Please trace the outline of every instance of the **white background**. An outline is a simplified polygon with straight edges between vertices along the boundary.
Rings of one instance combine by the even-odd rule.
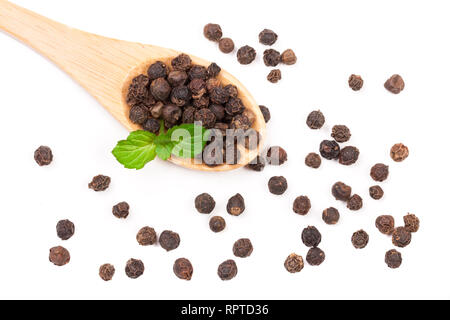
[[[216,62],[242,80],[260,103],[270,107],[272,119],[268,125],[268,143],[281,145],[288,151],[289,161],[281,167],[268,167],[261,173],[244,170],[225,173],[196,173],[158,160],[137,172],[121,168],[110,153],[116,142],[128,133],[80,87],[47,60],[5,34],[0,33],[1,142],[0,171],[0,298],[58,298],[219,299],[412,298],[450,298],[448,231],[450,226],[448,174],[449,60],[448,32],[450,28],[447,1],[224,1],[87,1],[15,0],[18,4],[80,29],[107,36],[178,49]],[[361,149],[360,161],[349,168],[326,160],[318,171],[304,166],[304,155],[317,150],[321,140],[328,138],[333,124],[347,124],[353,133],[350,143]],[[421,218],[421,229],[408,248],[402,249],[404,263],[399,270],[388,269],[384,262],[384,253],[393,247],[389,238],[379,233],[374,225],[375,217],[391,213],[399,224],[409,211]],[[293,48],[299,57],[296,66],[282,66],[283,80],[274,86],[265,79],[269,70],[262,62],[263,46],[258,43],[258,33],[265,27],[275,30],[280,37],[274,49]],[[283,267],[284,260],[292,251],[306,257],[307,249],[300,240],[301,229],[314,224],[322,233],[326,261],[319,267],[306,266],[300,274],[289,274]],[[226,55],[202,36],[203,26],[210,21],[221,24],[225,35],[233,38],[238,47],[246,44],[256,47],[258,59],[248,67],[238,64],[234,54]],[[178,249],[168,253],[158,246],[140,248],[135,239],[136,232],[147,224],[160,232],[168,228],[179,232],[182,240]],[[233,281],[223,282],[216,275],[217,265],[232,256],[232,244],[241,237],[250,237],[255,247],[251,257],[237,260],[239,272]],[[218,202],[213,214],[225,216],[228,228],[222,234],[213,234],[208,227],[209,216],[197,214],[193,205],[194,196],[209,191]],[[345,181],[364,198],[364,209],[351,213],[330,195],[330,185],[339,180]],[[386,196],[380,201],[374,201],[368,195],[370,167],[377,162],[390,164],[390,178],[382,184]],[[181,281],[172,273],[172,263],[179,257],[188,257],[196,268],[191,282]],[[64,267],[55,267],[48,260],[48,248],[61,244],[70,250],[72,261]],[[245,198],[247,209],[240,217],[230,217],[225,210],[227,199],[239,191]],[[65,243],[57,238],[55,228],[57,221],[66,217],[76,224],[76,235]],[[282,197],[269,194],[266,185],[269,177],[281,174],[288,179],[289,189]],[[146,267],[145,275],[136,280],[126,278],[124,264],[131,257],[142,259]],[[33,159],[33,151],[42,144],[53,148],[54,161],[49,167],[38,167]],[[315,108],[323,111],[328,121],[321,131],[311,131],[305,124],[306,115]],[[99,172],[112,177],[111,187],[104,193],[96,193],[86,187],[90,179]],[[400,73],[406,81],[406,89],[398,96],[384,90],[383,82],[394,73]],[[309,195],[313,208],[307,217],[295,215],[291,208],[295,196]],[[410,147],[410,156],[404,163],[394,163],[389,157],[389,148],[399,141]],[[371,235],[367,249],[355,250],[349,241],[352,233],[362,228]],[[342,218],[337,226],[327,226],[321,219],[322,210],[330,206],[338,207]],[[127,220],[115,219],[110,208],[120,200],[131,204],[131,214]],[[114,264],[117,270],[113,281],[105,283],[98,276],[98,266],[107,262]],[[362,91],[354,92],[348,88],[347,79],[351,73],[361,74],[365,81]]]

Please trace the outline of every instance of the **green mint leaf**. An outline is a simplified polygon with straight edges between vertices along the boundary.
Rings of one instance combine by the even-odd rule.
[[[159,158],[165,161],[169,159],[171,155],[172,145],[170,144],[156,144],[156,153]]]
[[[207,142],[209,137],[210,131],[201,126],[194,124],[182,124],[182,125],[171,128],[166,134],[172,142],[172,147],[171,152],[174,156],[184,158],[193,158],[202,152]]]
[[[127,139],[118,142],[112,153],[115,157],[125,168],[132,169],[142,169],[145,165],[147,163],[153,160],[156,156],[156,150],[157,146],[154,142],[156,138],[155,134],[143,130],[139,130],[130,133]]]

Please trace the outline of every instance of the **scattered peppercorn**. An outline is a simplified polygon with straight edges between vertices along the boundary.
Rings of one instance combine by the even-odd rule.
[[[343,165],[351,165],[355,163],[358,159],[360,154],[359,149],[353,146],[347,146],[342,149],[341,150],[339,156],[339,163]]]
[[[359,195],[355,194],[350,197],[350,198],[347,202],[347,208],[353,211],[356,211],[361,209],[363,205],[363,201],[361,197]]]
[[[145,269],[144,264],[141,260],[135,259],[131,258],[133,259],[128,260],[126,264],[125,272],[128,277],[132,279],[136,279],[143,275]]]
[[[221,52],[226,53],[230,53],[234,50],[235,46],[235,45],[232,39],[228,38],[222,38],[219,42],[219,48]]]
[[[225,229],[226,225],[225,219],[219,216],[215,216],[210,219],[209,224],[211,231],[215,232],[216,233],[223,231]]]
[[[353,234],[351,239],[353,246],[357,249],[362,249],[366,247],[369,241],[369,235],[363,230],[359,230]]]
[[[409,233],[405,227],[397,227],[392,234],[392,242],[395,246],[403,248],[409,245],[411,241],[412,236],[410,231]]]
[[[271,146],[267,151],[266,155],[267,163],[271,165],[281,165],[285,163],[287,161],[288,157],[287,158],[287,153],[282,147],[278,146]]]
[[[346,201],[350,198],[352,189],[351,187],[342,182],[336,182],[332,187],[332,194],[335,198],[337,200]]]
[[[264,170],[265,166],[265,161],[263,157],[259,156],[257,156],[254,160],[250,161],[245,167],[254,171],[260,172]]]
[[[233,252],[236,257],[238,257],[243,258],[248,257],[252,254],[253,250],[253,246],[250,240],[245,238],[244,239],[240,239],[235,242],[233,246]]]
[[[316,169],[320,167],[321,163],[321,157],[316,153],[310,153],[306,156],[305,161],[306,166]]]
[[[323,140],[320,145],[320,146],[319,150],[322,157],[328,160],[337,159],[339,158],[340,150],[338,143],[333,140]]]
[[[353,91],[359,91],[363,86],[364,82],[361,76],[353,74],[349,77],[348,83],[350,87]]]
[[[351,135],[350,129],[347,126],[343,125],[336,125],[332,127],[332,132],[331,136],[338,142],[341,143],[346,142],[350,139]]]
[[[320,110],[316,110],[318,111],[312,111],[308,116],[306,122],[309,128],[314,129],[318,129],[322,128],[325,122],[325,118],[323,114]]]
[[[136,237],[137,242],[142,246],[146,246],[153,245],[157,243],[157,235],[154,229],[150,227],[147,226],[140,229],[137,234]]]
[[[297,62],[297,58],[293,50],[291,49],[286,49],[281,55],[281,62],[287,65],[292,65],[296,63]]]
[[[401,253],[394,249],[389,251],[387,251],[385,257],[385,262],[388,266],[390,268],[395,269],[400,267],[402,263],[402,257]]]
[[[235,216],[239,216],[241,214],[245,211],[245,203],[244,199],[241,194],[238,193],[229,199],[227,205],[227,212],[231,215]]]
[[[107,176],[101,175],[96,175],[88,185],[89,188],[92,189],[97,192],[100,191],[105,191],[109,187],[111,180],[111,178]]]
[[[332,207],[325,209],[322,214],[322,218],[325,223],[330,225],[334,225],[335,224],[339,221],[340,217],[340,213],[339,212],[336,208]]]
[[[392,76],[385,82],[384,87],[390,92],[394,94],[398,94],[399,93],[404,89],[405,85],[404,81],[400,75],[396,74],[395,74]]]
[[[267,49],[266,51],[265,49],[263,56],[263,60],[266,66],[270,66],[274,67],[278,65],[281,61],[281,54],[277,51],[273,49]]]
[[[409,151],[408,147],[401,143],[400,143],[393,145],[390,151],[390,155],[392,159],[396,162],[401,162],[405,160],[409,155]]]
[[[150,80],[154,80],[158,78],[165,78],[168,74],[168,69],[166,65],[162,62],[160,61],[158,61],[154,63],[149,66],[147,73]]]
[[[75,225],[69,220],[62,220],[58,222],[56,227],[57,235],[60,239],[64,240],[68,240],[69,239],[74,235],[75,229]]]
[[[408,232],[416,232],[419,230],[420,224],[420,220],[413,214],[409,214],[403,217],[405,228]]]
[[[204,35],[208,40],[213,41],[219,41],[222,37],[223,34],[220,25],[216,24],[208,23],[210,24],[205,25],[203,32],[204,32]]]
[[[179,234],[168,230],[162,232],[159,238],[159,242],[162,248],[166,250],[166,251],[170,251],[175,249],[179,247],[180,241],[180,239]]]
[[[265,106],[261,105],[259,106],[261,111],[261,112],[263,115],[264,119],[266,123],[270,121],[271,117],[270,110]]]
[[[259,34],[259,41],[261,44],[268,45],[272,45],[277,41],[278,37],[278,35],[274,32],[273,31],[268,29],[263,29]]]
[[[270,179],[268,183],[269,191],[273,194],[277,195],[281,195],[286,191],[288,186],[287,181],[283,176],[277,176],[270,178]]]
[[[318,266],[322,264],[324,262],[325,258],[325,254],[320,248],[314,247],[308,251],[306,258],[306,261],[312,266]]]
[[[294,200],[293,209],[294,212],[300,215],[305,215],[308,213],[311,208],[311,204],[310,199],[306,196],[299,196]]]
[[[44,166],[48,165],[52,162],[53,158],[52,150],[49,147],[45,146],[41,146],[35,150],[34,154],[34,158],[36,162],[39,166]]]
[[[221,280],[230,280],[234,278],[237,274],[238,270],[235,261],[231,260],[227,260],[219,265],[218,270],[218,275]]]
[[[384,194],[384,192],[382,188],[380,186],[376,185],[375,186],[371,186],[369,189],[369,193],[372,198],[376,200],[378,200],[382,198]]]
[[[186,280],[191,280],[193,273],[193,267],[191,263],[188,259],[184,258],[180,258],[175,261],[173,266],[173,270],[175,274],[179,279]]]
[[[381,182],[387,179],[389,174],[389,166],[385,165],[381,163],[377,163],[379,164],[375,164],[371,169],[370,176],[371,174],[372,179],[376,181]]]
[[[121,202],[113,206],[112,212],[114,216],[120,219],[124,219],[128,217],[129,213],[130,206],[129,205],[127,202]]]
[[[59,266],[63,266],[70,262],[70,254],[68,250],[63,247],[59,246],[50,249],[49,257],[49,261],[53,263],[54,265]]]
[[[297,273],[301,271],[304,267],[304,264],[303,259],[301,256],[294,253],[292,253],[287,257],[285,261],[284,266],[288,272],[293,273]]]
[[[393,217],[389,215],[384,215],[377,217],[375,224],[377,228],[381,233],[386,235],[390,235],[394,232],[395,226],[395,221]]]
[[[320,244],[321,240],[321,234],[316,227],[313,226],[309,226],[303,230],[302,233],[302,242],[308,247],[316,247]]]
[[[240,64],[247,65],[251,63],[255,60],[256,56],[256,52],[255,49],[247,45],[242,47],[237,51],[237,59]]]
[[[274,69],[270,71],[267,77],[267,80],[272,83],[276,83],[282,79],[281,70],[277,69]]]
[[[201,194],[195,198],[195,206],[197,210],[199,213],[208,214],[212,212],[215,207],[215,201],[212,196],[206,193],[202,193],[204,194]]]
[[[115,269],[113,265],[109,264],[103,264],[99,269],[99,275],[101,279],[105,281],[111,281],[115,273]]]

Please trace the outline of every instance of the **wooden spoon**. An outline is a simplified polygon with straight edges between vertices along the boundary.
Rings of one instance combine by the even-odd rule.
[[[170,66],[170,60],[177,56],[181,52],[151,45],[147,45],[108,38],[74,29],[49,19],[4,0],[0,0],[0,28],[33,48],[51,60],[80,84],[121,123],[130,131],[137,130],[141,128],[129,120],[128,115],[130,107],[126,103],[125,99],[129,84],[133,78],[140,74],[145,74],[149,65],[156,61],[161,61]],[[170,161],[185,168],[207,171],[223,171],[235,169],[246,165],[259,154],[264,143],[266,128],[263,116],[258,105],[247,89],[234,77],[223,69],[218,77],[222,84],[234,84],[239,89],[239,96],[248,110],[253,112],[255,116],[253,127],[262,136],[257,149],[249,150],[239,146],[242,158],[238,165],[223,165],[215,167],[210,167],[204,164],[195,164],[193,160],[170,157]],[[211,62],[189,55],[194,63],[207,67]]]

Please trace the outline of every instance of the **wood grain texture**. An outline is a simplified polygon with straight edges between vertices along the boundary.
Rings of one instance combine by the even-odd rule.
[[[138,125],[131,123],[128,117],[129,107],[125,101],[126,93],[129,85],[134,77],[140,74],[145,73],[149,65],[156,61],[163,61],[170,66],[170,60],[181,53],[171,49],[108,38],[78,30],[56,22],[4,0],[0,0],[0,28],[31,47],[52,61],[67,73],[83,87],[121,123],[130,131],[141,129]],[[247,109],[253,112],[256,117],[253,128],[261,134],[261,142],[256,150],[250,151],[240,147],[242,158],[238,165],[224,165],[212,168],[202,164],[196,164],[190,159],[183,159],[172,157],[168,160],[178,165],[191,169],[207,171],[225,171],[234,169],[244,166],[259,154],[264,143],[266,132],[266,127],[264,119],[258,105],[248,90],[234,77],[223,69],[218,78],[224,85],[233,84],[238,87],[239,95]],[[190,55],[195,64],[207,66],[211,63],[200,58]]]

